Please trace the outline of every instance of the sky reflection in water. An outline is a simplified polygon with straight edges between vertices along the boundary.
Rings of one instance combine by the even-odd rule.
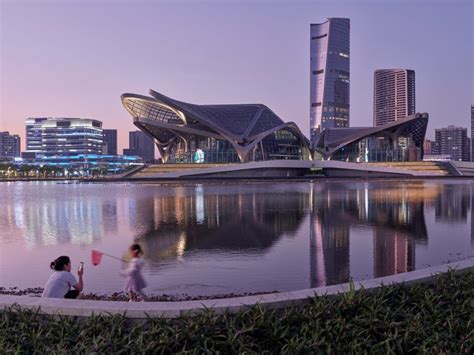
[[[41,182],[0,183],[0,286],[42,287],[50,273],[49,262],[59,255],[70,255],[74,263],[86,260],[86,291],[102,293],[120,291],[123,281],[118,274],[122,263],[105,257],[98,267],[90,265],[90,250],[96,249],[121,257],[126,257],[127,246],[136,240],[144,247],[147,266],[145,271],[150,293],[186,293],[194,295],[300,289],[357,280],[393,274],[473,256],[472,210],[474,182],[468,180],[410,181],[379,180],[375,181],[354,181],[281,183],[265,182],[250,183],[160,184],[92,184]]]

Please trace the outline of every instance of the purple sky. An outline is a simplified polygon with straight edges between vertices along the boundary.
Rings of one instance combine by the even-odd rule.
[[[296,122],[309,137],[309,69],[310,23],[321,23],[328,17],[347,17],[351,19],[351,126],[372,126],[373,71],[384,68],[408,68],[416,71],[416,111],[431,114],[427,137],[434,138],[434,129],[452,124],[470,128],[470,106],[474,101],[473,84],[474,38],[473,6],[471,0],[341,1],[146,1],[79,0],[47,1],[0,0],[0,129],[21,134],[24,147],[24,120],[28,117],[87,117],[102,120],[105,128],[117,128],[119,132],[119,151],[128,145],[128,131],[135,129],[130,116],[121,105],[120,96],[124,92],[147,94],[150,87],[175,99],[199,104],[240,103],[264,103],[284,120]]]

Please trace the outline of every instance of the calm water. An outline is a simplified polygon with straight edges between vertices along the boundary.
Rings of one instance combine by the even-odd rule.
[[[59,255],[71,255],[75,269],[79,261],[85,261],[86,292],[108,293],[122,290],[123,280],[118,273],[123,266],[120,261],[104,257],[99,267],[90,264],[90,253],[93,248],[125,259],[128,245],[135,241],[144,246],[146,266],[145,276],[149,284],[148,293],[156,293],[200,295],[300,289],[344,282],[388,275],[471,257],[474,249],[473,220],[473,204],[474,180],[405,181],[359,181],[278,183],[267,182],[247,183],[117,184],[99,184],[40,182],[0,182],[0,286],[21,288],[43,286],[50,273],[49,262]]]

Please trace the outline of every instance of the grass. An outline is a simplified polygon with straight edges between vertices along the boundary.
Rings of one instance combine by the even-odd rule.
[[[132,323],[122,316],[94,316],[81,321],[63,316],[44,316],[40,311],[22,310],[14,306],[0,313],[0,353],[112,353],[116,354],[143,353],[268,353],[436,353],[471,354],[473,350],[474,270],[457,276],[453,271],[438,277],[430,283],[407,286],[401,285],[385,287],[370,293],[365,291],[351,292],[333,297],[317,297],[305,306],[276,311],[270,311],[257,306],[241,313],[217,315],[210,311],[194,317],[188,316],[173,320],[149,319],[142,323]]]

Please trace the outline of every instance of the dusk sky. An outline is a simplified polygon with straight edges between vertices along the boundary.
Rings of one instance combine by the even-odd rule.
[[[470,106],[474,101],[473,85],[474,47],[474,6],[472,0],[429,1],[425,0],[372,1],[364,0],[340,1],[124,1],[101,0],[41,1],[0,0],[0,130],[21,135],[23,149],[25,138],[25,119],[29,117],[71,117],[94,118],[103,121],[105,128],[117,128],[119,132],[119,151],[128,146],[128,131],[135,130],[131,117],[121,105],[120,94],[127,92],[147,95],[150,88],[176,99],[197,104],[264,103],[285,121],[296,121],[305,135],[309,136],[310,23],[322,23],[329,17],[346,17],[351,19],[351,73],[350,126],[371,126],[373,117],[373,74],[375,69],[406,68],[416,70],[416,112],[429,112],[430,117],[427,138],[434,138],[434,129],[452,124],[470,128]]]

